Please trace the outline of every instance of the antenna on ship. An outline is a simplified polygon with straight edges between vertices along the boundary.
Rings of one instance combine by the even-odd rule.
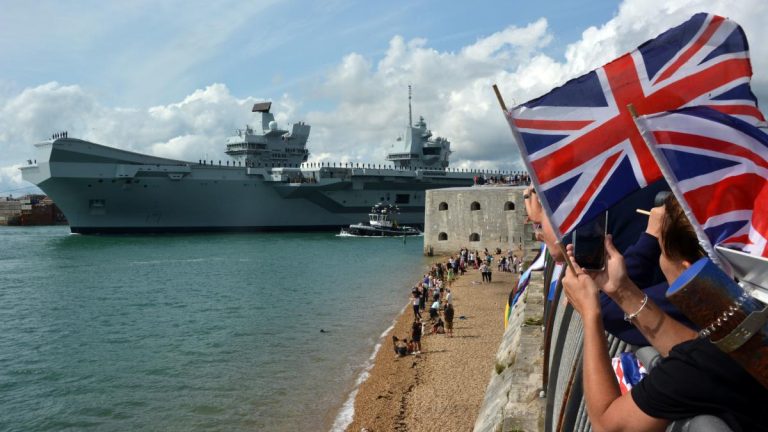
[[[409,127],[412,127],[412,117],[411,98],[412,100],[411,91],[411,86],[409,83],[408,88],[408,93],[409,113]]]

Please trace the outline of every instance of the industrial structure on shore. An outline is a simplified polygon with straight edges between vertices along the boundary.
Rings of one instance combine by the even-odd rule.
[[[43,195],[27,195],[15,199],[11,197],[0,197],[0,225],[22,226],[33,225],[66,225],[67,221],[65,216],[52,200],[48,197]]]

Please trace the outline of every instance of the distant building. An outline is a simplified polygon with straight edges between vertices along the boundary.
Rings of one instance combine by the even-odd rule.
[[[22,205],[23,202],[21,200],[4,197],[0,197],[0,225],[8,225],[8,222],[16,219],[21,215]],[[28,199],[24,204],[26,206],[30,205]]]
[[[440,255],[454,253],[462,247],[481,250],[486,248],[493,253],[496,249],[517,251],[530,248],[535,240],[531,224],[527,223],[527,215],[523,199],[524,186],[479,186],[471,187],[452,188],[427,191],[425,202],[425,221],[424,244],[425,251]]]
[[[67,221],[65,216],[49,197],[42,195],[28,195],[17,199],[5,197],[0,197],[0,225],[66,225]]]

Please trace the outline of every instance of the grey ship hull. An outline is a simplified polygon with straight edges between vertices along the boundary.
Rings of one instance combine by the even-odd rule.
[[[37,144],[37,164],[22,167],[23,178],[39,187],[54,200],[66,216],[74,233],[186,232],[201,231],[335,230],[366,219],[371,206],[382,201],[396,202],[400,210],[399,221],[403,224],[423,224],[425,191],[429,189],[472,185],[474,172],[412,171],[391,169],[324,167],[302,168],[259,168],[210,165],[161,158],[130,152],[71,138],[64,138]]]

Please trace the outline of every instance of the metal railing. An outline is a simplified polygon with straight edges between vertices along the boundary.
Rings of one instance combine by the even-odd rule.
[[[542,386],[546,393],[545,431],[592,431],[587,413],[583,396],[582,377],[582,348],[583,336],[581,319],[571,306],[565,302],[561,284],[558,280],[553,299],[549,300],[548,295],[544,307],[544,365]],[[615,356],[619,353],[630,350],[631,346],[606,333],[610,357]],[[548,257],[544,275],[544,286],[547,291],[551,283],[554,266],[552,259]]]
[[[582,384],[582,349],[583,335],[581,318],[565,300],[559,280],[552,300],[546,299],[544,306],[544,347],[543,381],[542,385],[546,393],[546,405],[544,430],[548,432],[557,431],[592,431],[586,408]],[[673,422],[667,427],[667,431],[727,432],[732,430],[720,419],[710,415],[702,415]],[[611,335],[606,333],[609,356],[614,357],[624,351],[635,351],[637,347],[630,345]],[[545,290],[549,289],[554,267],[551,257],[548,256],[544,272]]]

